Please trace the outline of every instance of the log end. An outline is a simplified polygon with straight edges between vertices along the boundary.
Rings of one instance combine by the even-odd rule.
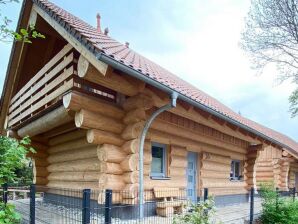
[[[87,133],[87,142],[92,144],[94,141],[94,139],[95,135],[93,130],[88,130]]]
[[[71,95],[73,94],[69,93],[63,96],[63,106],[67,109],[69,109],[70,104],[71,100]]]
[[[78,76],[82,78],[85,77],[85,76],[87,73],[89,67],[89,63],[87,59],[82,55],[80,55],[78,62]]]
[[[83,120],[84,120],[83,111],[82,110],[78,112],[76,112],[75,117],[75,123],[76,127],[80,128],[81,126],[82,128]]]

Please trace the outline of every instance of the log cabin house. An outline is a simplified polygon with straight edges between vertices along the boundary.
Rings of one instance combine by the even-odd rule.
[[[145,190],[160,189],[187,189],[187,197],[194,202],[202,196],[203,189],[207,187],[219,205],[247,201],[248,190],[259,182],[269,179],[275,181],[276,185],[285,189],[297,183],[298,162],[298,143],[284,135],[243,117],[233,111],[215,99],[151,61],[132,50],[128,44],[122,44],[113,39],[105,32],[101,31],[100,24],[95,28],[50,2],[45,0],[26,0],[23,4],[18,24],[18,28],[34,24],[37,30],[46,35],[46,39],[35,39],[32,44],[14,43],[7,72],[4,89],[2,94],[0,128],[1,133],[19,137],[30,136],[37,153],[32,155],[34,163],[34,180],[36,184],[50,187],[84,189],[82,188],[134,191],[138,190],[139,172],[139,152],[140,136],[146,122],[155,111],[171,102],[170,96],[174,93],[178,96],[176,103],[172,108],[161,113],[152,123],[145,138],[143,162],[143,181]],[[138,194],[124,194],[116,203],[133,204],[138,200]],[[145,195],[145,201],[155,197]],[[268,173],[268,169],[274,172]]]

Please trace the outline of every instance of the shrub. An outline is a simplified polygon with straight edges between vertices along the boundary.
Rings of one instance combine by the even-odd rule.
[[[0,203],[0,224],[16,224],[20,223],[21,217],[18,213],[15,212],[15,206],[11,204],[7,204],[5,207],[4,203]]]
[[[268,185],[261,185],[260,195],[262,199],[262,213],[260,219],[261,223],[264,224],[297,224],[298,222],[298,201],[293,201],[292,198],[281,198],[272,186]]]
[[[208,198],[208,200],[198,204],[191,204],[189,209],[190,211],[184,214],[177,215],[174,217],[173,224],[208,224],[212,223],[211,218],[214,214],[215,213],[215,209],[214,205],[215,205],[213,198]]]

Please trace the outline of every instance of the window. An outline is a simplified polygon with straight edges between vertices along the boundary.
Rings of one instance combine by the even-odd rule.
[[[231,165],[230,179],[233,180],[241,180],[242,176],[241,175],[241,162],[238,160],[232,160]]]
[[[166,145],[157,143],[152,143],[152,148],[151,146],[152,151],[152,155],[151,172],[151,176],[154,177],[166,177]]]

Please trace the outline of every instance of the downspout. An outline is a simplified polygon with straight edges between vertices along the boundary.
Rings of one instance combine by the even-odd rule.
[[[143,173],[143,163],[144,157],[143,159],[144,153],[144,143],[146,135],[151,124],[157,116],[163,112],[175,107],[176,107],[176,101],[178,97],[178,93],[176,92],[172,92],[171,97],[171,102],[168,104],[161,107],[153,113],[150,117],[146,122],[144,127],[142,131],[139,146],[139,216],[141,220],[144,216],[144,192]]]

